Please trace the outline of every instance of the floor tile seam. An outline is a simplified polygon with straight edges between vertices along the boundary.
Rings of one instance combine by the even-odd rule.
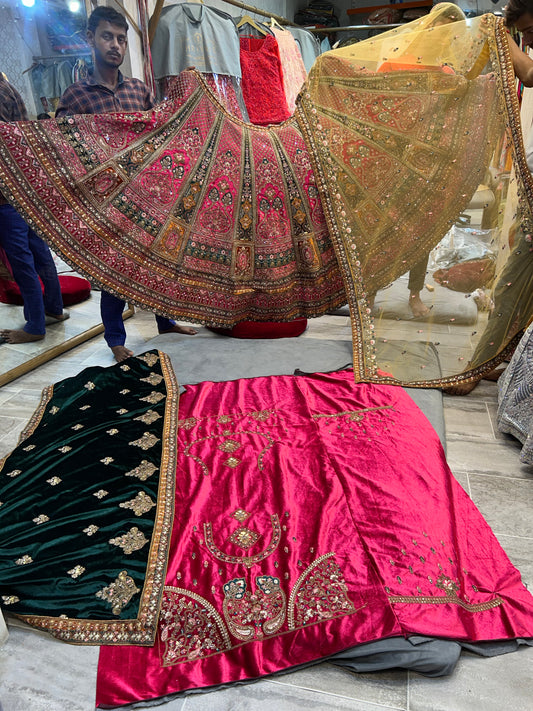
[[[517,476],[515,477],[507,475],[501,475],[497,473],[492,473],[484,471],[472,470],[468,470],[468,472],[460,472],[462,473],[466,473],[470,476],[471,475],[477,475],[481,477],[489,477],[492,479],[507,479],[511,481],[521,481],[528,482],[533,484],[533,480],[529,477],[523,476]]]
[[[497,535],[520,540],[529,540],[533,541],[533,536],[520,536],[515,534],[505,533],[501,533]]]
[[[301,685],[292,684],[288,682],[284,682],[272,679],[269,679],[264,681],[266,682],[286,687],[291,687],[294,689],[299,689],[334,698],[342,699],[348,701],[362,702],[371,705],[377,709],[382,709],[388,711],[407,711],[406,706],[395,706],[385,705],[362,698],[329,692]]]

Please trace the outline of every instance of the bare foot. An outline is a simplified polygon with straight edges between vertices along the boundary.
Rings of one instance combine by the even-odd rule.
[[[122,345],[118,345],[120,346],[110,347],[113,353],[116,361],[120,363],[132,356],[134,352]]]
[[[455,385],[447,387],[442,389],[443,393],[448,395],[463,396],[467,395],[474,390],[481,380],[481,377],[475,380],[470,382],[459,383]]]
[[[160,334],[176,333],[188,335],[196,335],[197,331],[191,327],[184,327],[176,324],[169,329],[163,331],[159,331]]]
[[[4,339],[5,342],[13,344],[25,343],[43,340],[45,336],[44,334],[32,334],[20,329],[21,330],[9,329],[0,330],[0,338]]]
[[[430,310],[423,302],[420,297],[419,293],[411,293],[409,300],[409,306],[414,317],[417,318],[423,317],[429,314]]]
[[[70,313],[67,311],[63,311],[62,313],[58,315],[47,312],[45,312],[47,319],[51,319],[57,322],[65,321],[66,320],[70,318]]]

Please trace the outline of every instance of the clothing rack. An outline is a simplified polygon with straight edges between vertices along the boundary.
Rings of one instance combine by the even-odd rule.
[[[395,23],[393,24],[379,24],[371,25],[367,24],[361,25],[353,25],[338,27],[305,27],[306,30],[312,33],[320,33],[344,31],[361,30],[369,30],[392,29],[400,26],[406,23]]]
[[[222,1],[240,8],[246,11],[276,20],[280,24],[296,27],[300,27],[301,26],[281,16],[274,14],[244,3],[239,0],[222,0]],[[155,33],[164,4],[165,0],[156,0],[156,4],[152,16],[150,17],[148,30],[149,42],[152,42],[155,35]]]

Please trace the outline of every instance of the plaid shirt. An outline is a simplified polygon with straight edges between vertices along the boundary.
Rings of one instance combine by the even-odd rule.
[[[124,77],[120,71],[118,77],[118,85],[114,91],[97,83],[91,74],[88,79],[76,82],[67,88],[60,99],[55,114],[56,118],[68,115],[79,114],[97,114],[121,112],[144,111],[153,108],[155,104],[155,100],[148,88],[143,82],[137,79]]]
[[[19,93],[4,77],[0,72],[0,120],[6,122],[28,120],[28,117],[25,105]],[[0,205],[4,205],[8,202],[0,192]]]

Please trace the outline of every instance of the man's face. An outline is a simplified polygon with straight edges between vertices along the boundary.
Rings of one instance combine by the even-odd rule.
[[[522,33],[524,41],[527,46],[533,46],[533,17],[530,13],[526,12],[515,22],[515,27],[518,31]]]
[[[105,65],[109,67],[118,68],[122,63],[124,59],[127,47],[127,35],[125,29],[106,21],[100,21],[95,32],[87,31],[87,40],[89,44],[93,49],[95,57],[95,63]]]

